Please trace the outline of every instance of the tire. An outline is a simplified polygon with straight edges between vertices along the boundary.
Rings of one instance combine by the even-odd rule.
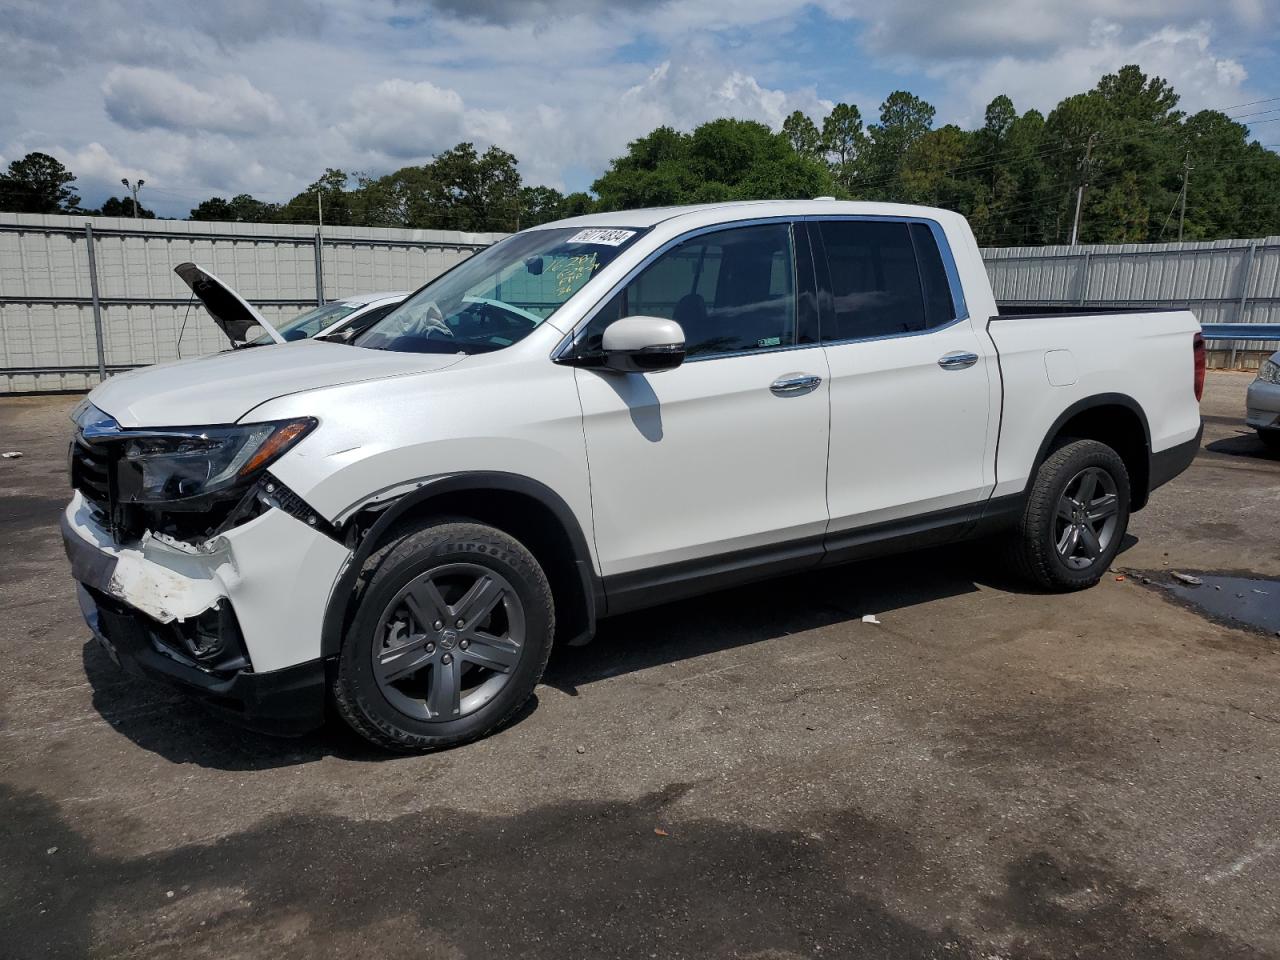
[[[1064,592],[1095,586],[1114,559],[1127,528],[1131,493],[1129,477],[1123,461],[1111,447],[1093,440],[1069,440],[1055,450],[1037,470],[1022,517],[1007,543],[1013,566],[1022,576],[1049,590]],[[1084,508],[1085,496],[1093,509]],[[1092,482],[1092,492],[1085,484]]]
[[[425,752],[454,746],[484,737],[510,719],[529,699],[545,668],[554,635],[553,599],[547,578],[534,557],[524,546],[500,530],[473,522],[448,521],[415,528],[376,552],[367,565],[355,615],[340,654],[332,690],[339,715],[361,736],[381,748],[398,752]]]
[[[1272,428],[1262,428],[1257,430],[1257,434],[1260,440],[1268,452],[1274,455],[1280,454],[1280,429]]]

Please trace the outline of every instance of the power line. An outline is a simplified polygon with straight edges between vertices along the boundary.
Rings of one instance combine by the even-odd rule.
[[[1280,101],[1280,96],[1276,96],[1247,102],[1223,107],[1218,109],[1223,112],[1248,106],[1252,106],[1258,104]]]

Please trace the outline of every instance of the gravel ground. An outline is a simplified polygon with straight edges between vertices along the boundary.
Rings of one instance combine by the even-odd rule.
[[[1136,516],[1116,574],[1088,592],[1061,596],[1030,592],[969,546],[870,562],[682,602],[608,622],[590,647],[559,651],[530,708],[492,739],[443,754],[408,758],[377,755],[337,725],[299,741],[274,740],[223,726],[167,691],[124,677],[86,637],[57,534],[71,397],[0,398],[0,447],[26,456],[0,462],[0,899],[3,957],[580,957],[1280,957],[1280,638],[1216,623],[1173,601],[1157,585],[1173,570],[1236,572],[1280,579],[1280,466],[1241,425],[1247,375],[1211,372],[1205,404],[1206,442],[1196,462]]]

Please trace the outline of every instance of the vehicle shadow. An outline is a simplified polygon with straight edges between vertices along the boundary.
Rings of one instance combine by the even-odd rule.
[[[584,647],[557,646],[542,682],[573,697],[580,686],[611,677],[861,618],[864,614],[886,615],[898,610],[976,591],[980,585],[1020,594],[1039,592],[1004,569],[996,552],[986,543],[978,542],[933,549],[798,574],[658,606],[601,622],[596,639]],[[302,737],[286,739],[237,728],[164,686],[122,673],[94,641],[87,641],[82,654],[85,674],[93,690],[93,706],[115,730],[142,748],[177,763],[231,771],[251,771],[311,763],[330,756],[356,762],[380,762],[398,759],[365,743],[335,716],[321,729]],[[538,708],[535,695],[505,726],[518,724]],[[1124,550],[1137,541],[1129,535]]]
[[[1216,440],[1204,445],[1204,450],[1212,453],[1232,456],[1274,461],[1280,460],[1280,456],[1268,449],[1258,437],[1255,431],[1250,430],[1237,435]]]
[[[237,727],[201,707],[199,703],[155,682],[122,672],[94,640],[88,640],[81,650],[85,675],[92,689],[92,705],[111,727],[140,747],[179,765],[189,763],[208,768],[241,771],[267,769],[308,763],[330,756],[357,761],[377,761],[393,757],[368,745],[335,717],[321,729],[298,738],[275,737]]]
[[[672,603],[602,621],[594,641],[580,648],[556,648],[542,682],[569,695],[577,695],[577,688],[594,681],[861,618],[869,613],[881,617],[894,611],[976,591],[980,585],[1020,594],[1040,592],[1004,569],[996,549],[983,541],[908,553],[792,575]],[[1122,551],[1137,540],[1127,537]]]

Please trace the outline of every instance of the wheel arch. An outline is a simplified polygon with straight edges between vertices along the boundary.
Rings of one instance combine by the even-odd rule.
[[[1131,511],[1141,510],[1147,502],[1150,485],[1151,440],[1149,423],[1141,406],[1133,397],[1119,393],[1103,393],[1079,399],[1061,412],[1047,432],[1038,450],[1028,483],[1028,491],[1038,469],[1052,453],[1060,439],[1065,437],[1096,440],[1113,448],[1124,462],[1130,478],[1131,496]]]
[[[413,481],[411,490],[393,499],[367,502],[348,509],[339,533],[352,546],[353,554],[333,587],[326,608],[321,637],[322,657],[337,655],[356,608],[358,582],[368,560],[378,548],[404,528],[434,517],[464,518],[493,526],[516,538],[532,552],[549,579],[555,604],[558,641],[576,642],[592,636],[598,613],[603,607],[603,593],[584,532],[571,508],[554,490],[540,482],[518,474],[472,471],[428,477]]]

